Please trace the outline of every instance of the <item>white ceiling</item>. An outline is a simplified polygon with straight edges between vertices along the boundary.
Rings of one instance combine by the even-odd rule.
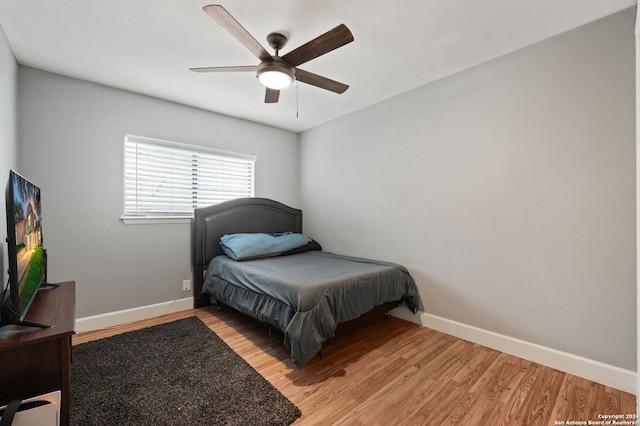
[[[208,0],[0,0],[0,22],[19,64],[140,93],[228,115],[300,132],[412,89],[634,5],[636,0],[335,0],[220,0],[221,4],[271,53],[265,38],[268,33],[278,31],[289,35],[289,44],[282,50],[281,56],[341,23],[347,24],[356,41],[305,64],[303,69],[351,85],[346,92],[340,95],[301,83],[281,92],[279,104],[265,104],[263,88],[252,73],[229,73],[201,74],[188,71],[189,67],[240,65],[257,65],[258,59],[201,10]]]

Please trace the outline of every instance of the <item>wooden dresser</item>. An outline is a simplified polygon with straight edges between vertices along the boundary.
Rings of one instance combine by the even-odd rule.
[[[0,328],[0,406],[6,405],[9,401],[17,397],[24,399],[57,390],[61,390],[60,425],[69,425],[70,401],[70,373],[72,337],[75,326],[75,282],[67,282],[49,286],[42,287],[38,292],[24,320],[50,325],[50,328],[37,328],[11,325]]]

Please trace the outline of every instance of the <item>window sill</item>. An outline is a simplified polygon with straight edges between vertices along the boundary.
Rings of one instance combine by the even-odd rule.
[[[185,217],[160,216],[156,217],[120,217],[120,219],[124,224],[129,225],[159,224],[172,224],[191,223],[193,217]]]

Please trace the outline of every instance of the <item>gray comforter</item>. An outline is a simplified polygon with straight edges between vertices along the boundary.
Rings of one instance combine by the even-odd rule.
[[[380,304],[387,302],[405,300],[414,313],[417,305],[417,290],[413,279],[403,266],[392,263],[339,255],[322,251],[310,251],[304,253],[239,262],[233,260],[226,256],[218,256],[210,262],[202,289],[219,301],[275,327],[284,333],[284,342],[291,351],[292,362],[301,369],[321,348],[324,341],[333,336],[337,324],[356,318]]]

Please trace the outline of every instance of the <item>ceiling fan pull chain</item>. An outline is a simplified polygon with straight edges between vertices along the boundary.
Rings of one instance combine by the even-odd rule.
[[[296,80],[296,118],[299,118],[299,82],[300,81]]]

